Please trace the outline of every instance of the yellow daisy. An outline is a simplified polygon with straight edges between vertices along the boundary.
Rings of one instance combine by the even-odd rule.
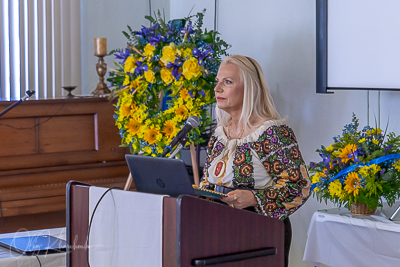
[[[134,118],[130,120],[127,125],[127,129],[128,133],[132,134],[130,135],[135,135],[140,131],[141,125],[140,121],[135,118]]]
[[[398,171],[400,171],[400,160],[399,160],[397,161],[393,164],[393,167]]]
[[[155,144],[157,140],[157,136],[159,135],[159,131],[155,130],[157,129],[151,128],[147,130],[144,134],[144,140],[150,144],[151,145]]]
[[[185,102],[187,98],[190,97],[190,96],[185,88],[181,89],[179,93],[181,98],[182,98]]]
[[[334,150],[333,144],[332,144],[330,145],[326,148],[327,151],[330,152]]]
[[[354,196],[357,196],[359,192],[359,189],[362,188],[359,175],[355,172],[350,172],[352,173],[349,173],[345,181],[345,185],[344,189],[348,192],[349,196],[352,192]]]
[[[132,113],[130,105],[122,105],[120,108],[120,114],[125,117],[127,117],[131,115]]]
[[[162,131],[168,138],[170,138],[174,135],[175,129],[176,128],[174,122],[173,124],[172,120],[169,120],[165,122],[164,127]]]
[[[352,153],[353,153],[357,150],[357,146],[354,144],[349,144],[347,145],[341,149],[339,156],[341,159],[343,163],[347,163],[350,160],[354,160],[354,156],[350,158],[348,156]]]
[[[336,196],[341,197],[343,193],[342,192],[342,185],[340,181],[341,180],[336,179],[336,180],[330,183],[329,186],[329,192],[332,197]]]
[[[187,117],[188,111],[186,107],[182,105],[175,110],[175,114],[178,116],[182,116],[183,119],[186,119]]]
[[[367,131],[366,134],[369,135],[377,135],[381,133],[382,131],[382,130],[378,128],[374,128],[372,129]]]

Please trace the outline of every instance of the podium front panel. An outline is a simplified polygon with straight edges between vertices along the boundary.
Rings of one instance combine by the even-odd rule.
[[[249,211],[236,209],[225,205],[187,196],[182,196],[178,198],[178,259],[179,261],[177,266],[193,266],[194,259],[200,259],[227,256],[234,256],[239,254],[255,252],[270,249],[276,249],[276,254],[267,256],[264,256],[212,265],[216,267],[225,267],[272,266],[277,267],[284,266],[284,226],[282,221],[257,214]]]

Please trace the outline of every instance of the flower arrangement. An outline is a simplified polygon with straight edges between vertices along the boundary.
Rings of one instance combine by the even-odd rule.
[[[382,206],[381,198],[385,198],[389,206],[393,205],[395,201],[400,195],[400,137],[391,132],[387,134],[377,127],[373,128],[367,126],[358,132],[359,121],[353,113],[352,123],[345,126],[341,136],[334,137],[334,143],[326,147],[322,146],[317,151],[323,160],[318,163],[310,163],[310,169],[312,184],[312,191],[319,201],[326,200],[330,200],[339,205],[345,205],[348,209],[351,203],[365,203],[371,211],[372,210]]]
[[[112,51],[118,60],[115,64],[116,68],[111,71],[109,80],[115,95],[119,97],[114,117],[122,139],[122,146],[130,147],[132,153],[143,151],[145,155],[160,156],[164,147],[169,144],[190,116],[197,116],[200,120],[200,126],[188,133],[188,143],[198,144],[205,141],[201,138],[201,133],[212,121],[207,107],[215,101],[214,89],[215,78],[222,56],[227,55],[226,51],[230,46],[221,39],[215,31],[202,30],[204,11],[196,14],[196,15],[166,23],[159,12],[154,16],[145,16],[151,22],[151,27],[144,27],[139,31],[133,31],[128,25],[129,33],[123,32],[129,41],[126,49]]]

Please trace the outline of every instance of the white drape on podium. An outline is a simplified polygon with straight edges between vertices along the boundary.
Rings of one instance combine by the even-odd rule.
[[[95,213],[90,231],[89,244],[89,258],[91,266],[122,266],[138,267],[149,266],[155,267],[162,266],[162,224],[163,196],[158,195],[118,190],[111,190],[103,199],[100,203]],[[107,189],[91,186],[89,193],[89,220],[98,201],[102,195]]]

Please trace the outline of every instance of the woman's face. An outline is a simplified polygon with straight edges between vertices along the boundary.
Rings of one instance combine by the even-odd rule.
[[[244,87],[243,83],[240,78],[240,70],[238,66],[234,64],[227,64],[225,65],[221,65],[218,71],[216,79],[217,84],[214,89],[217,102],[217,107],[223,110],[232,116],[235,114],[239,114],[240,117],[243,104],[244,92]]]

